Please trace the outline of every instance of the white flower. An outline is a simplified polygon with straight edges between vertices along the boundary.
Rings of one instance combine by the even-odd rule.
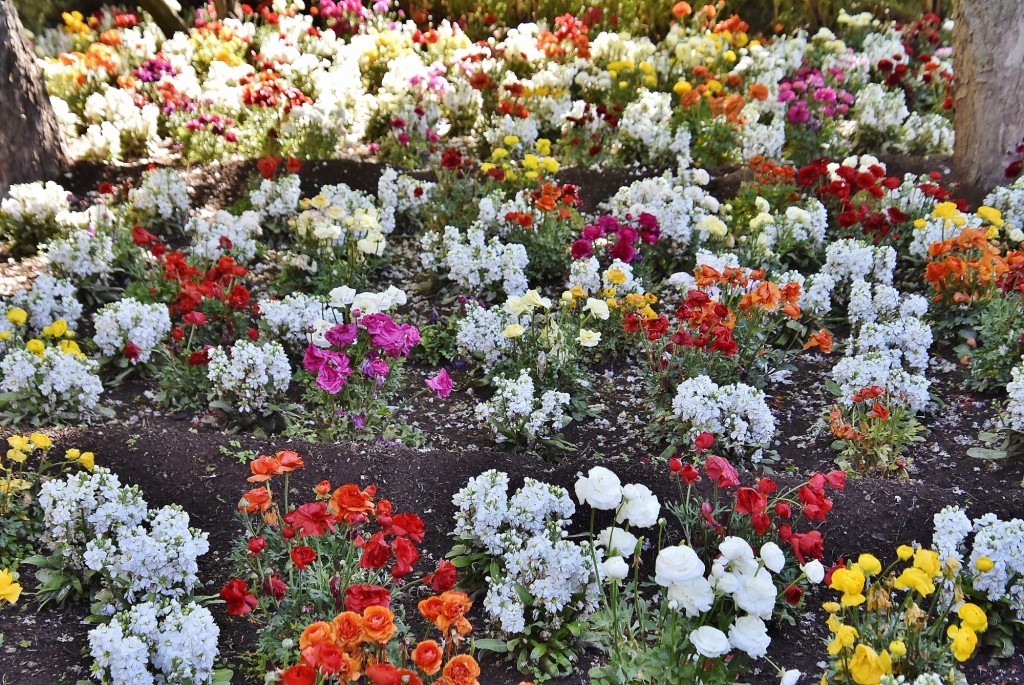
[[[634,552],[638,542],[638,538],[622,528],[614,527],[608,527],[599,533],[596,539],[596,544],[604,548],[610,555],[625,556],[631,556]]]
[[[656,524],[660,513],[660,505],[657,498],[648,487],[641,484],[627,484],[623,489],[623,502],[616,516],[616,522],[628,521],[630,525],[642,528],[647,528]]]
[[[601,339],[601,333],[589,329],[581,328],[577,337],[577,340],[580,345],[587,348],[592,348],[598,345]]]
[[[773,613],[778,592],[776,585],[769,571],[761,567],[755,574],[737,574],[738,586],[733,596],[738,607],[754,615],[768,620]]]
[[[703,578],[705,566],[693,549],[684,545],[663,548],[656,559],[655,574],[655,582],[663,587],[668,587]]]
[[[609,308],[606,302],[593,298],[588,298],[585,305],[583,306],[583,310],[588,312],[596,318],[600,320],[606,320],[609,318],[610,314]]]
[[[629,567],[625,560],[620,556],[614,556],[602,562],[602,568],[605,578],[612,580],[621,580],[625,578],[629,575]]]
[[[689,640],[694,647],[698,654],[708,658],[716,658],[727,654],[732,648],[728,637],[720,630],[711,626],[703,626],[689,633]]]
[[[780,573],[785,565],[785,555],[781,548],[775,543],[770,541],[761,546],[760,552],[760,556],[766,567],[774,573]]]
[[[796,684],[802,676],[802,671],[795,669],[790,669],[782,673],[780,681],[780,685],[796,685]]]
[[[771,641],[764,621],[755,616],[744,616],[735,620],[729,630],[729,640],[733,647],[746,653],[753,658],[759,658],[765,656]]]
[[[575,485],[575,491],[580,504],[588,504],[595,509],[604,510],[613,510],[618,507],[622,499],[622,491],[620,478],[606,468],[595,465],[589,472],[587,476],[580,476]]]
[[[670,585],[665,593],[671,609],[684,611],[688,618],[694,618],[710,610],[715,598],[715,592],[710,582],[702,577],[698,577],[691,581]]]
[[[817,584],[823,581],[825,573],[824,565],[818,560],[811,560],[802,566],[801,569],[812,583]]]

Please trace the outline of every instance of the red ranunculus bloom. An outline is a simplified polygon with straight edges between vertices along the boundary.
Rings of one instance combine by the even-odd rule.
[[[421,518],[415,514],[407,513],[402,513],[394,516],[391,520],[391,525],[386,533],[402,537],[406,537],[415,542],[422,542],[425,534],[424,524]]]
[[[720,456],[710,456],[705,463],[705,468],[710,478],[716,480],[719,488],[733,487],[739,484],[738,472],[726,459]]]
[[[408,539],[404,537],[396,537],[391,544],[394,551],[396,561],[391,571],[393,578],[402,578],[413,570],[413,566],[419,557],[419,553],[414,544]]]
[[[714,444],[714,435],[708,432],[702,432],[694,438],[694,445],[701,450],[709,450]]]
[[[314,685],[316,678],[316,671],[311,667],[305,664],[296,664],[283,672],[282,677],[282,681],[283,685]]]
[[[311,536],[320,537],[328,530],[334,530],[336,519],[328,512],[325,502],[309,502],[301,505],[284,517],[286,523],[295,528],[301,537]]]
[[[387,588],[376,585],[352,585],[344,591],[344,603],[345,609],[361,615],[367,607],[374,606],[389,607],[391,602],[391,594]]]
[[[123,351],[125,358],[132,362],[136,362],[139,360],[141,352],[140,348],[133,342],[126,343]]]
[[[264,594],[274,597],[278,601],[282,601],[287,593],[288,586],[283,580],[279,573],[276,572],[264,578],[263,589]]]
[[[255,555],[262,553],[266,548],[267,544],[266,539],[261,536],[252,538],[248,542],[248,548],[250,552]]]
[[[389,560],[391,555],[391,550],[382,533],[375,533],[372,537],[363,544],[363,551],[359,563],[359,568],[384,568]]]
[[[759,514],[763,512],[767,505],[767,499],[764,493],[752,488],[744,487],[737,490],[736,497],[735,511],[741,514],[750,515]]]
[[[429,585],[434,592],[439,593],[448,591],[454,588],[457,578],[457,569],[451,562],[442,559],[439,563],[436,571],[424,577],[423,582]]]
[[[227,603],[227,611],[229,615],[241,615],[249,613],[257,606],[258,602],[257,598],[249,592],[246,582],[240,579],[232,579],[220,590],[219,596]]]
[[[316,552],[311,548],[307,546],[299,546],[292,549],[291,554],[291,558],[296,567],[303,570],[317,558]]]

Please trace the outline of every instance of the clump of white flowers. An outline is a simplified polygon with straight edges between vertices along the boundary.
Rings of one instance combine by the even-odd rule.
[[[258,413],[288,390],[291,378],[291,368],[284,348],[277,341],[262,344],[242,339],[227,349],[219,346],[209,351],[208,379],[211,384],[210,399],[234,411],[246,414]]]
[[[224,210],[219,210],[211,215],[194,217],[188,221],[185,227],[186,232],[192,235],[193,243],[192,251],[196,256],[214,261],[224,255],[229,254],[240,262],[246,262],[254,258],[259,246],[258,238],[262,235],[259,213],[252,211],[248,211],[237,217]]]
[[[132,189],[129,194],[129,201],[135,212],[142,218],[147,219],[152,223],[168,228],[179,228],[184,224],[190,205],[188,186],[176,170],[169,168],[160,168],[146,173],[138,187]]]
[[[874,246],[858,239],[844,239],[833,242],[826,249],[826,261],[818,273],[807,277],[799,305],[815,316],[825,316],[848,299],[850,285],[857,280],[892,285],[896,262],[896,252],[891,246]]]
[[[35,222],[42,223],[55,221],[59,215],[70,210],[68,198],[69,193],[60,185],[52,181],[10,185],[6,196],[0,203],[0,220],[14,222]]]
[[[721,203],[702,188],[710,182],[710,175],[704,169],[695,169],[676,174],[667,173],[661,176],[641,179],[621,188],[601,208],[609,214],[619,217],[630,215],[635,216],[645,212],[655,216],[661,229],[661,240],[666,241],[677,250],[681,250],[690,244],[698,224],[707,227],[706,217],[716,217],[721,208]],[[697,244],[708,238],[707,231],[698,231]]]
[[[497,390],[488,401],[477,404],[475,410],[477,418],[491,427],[499,443],[510,440],[531,443],[555,438],[560,430],[571,422],[571,416],[565,413],[570,401],[569,394],[552,389],[537,395],[534,381],[527,370],[523,369],[518,378],[496,377],[493,382]]]
[[[89,651],[93,659],[92,676],[103,685],[171,685],[175,684],[206,685],[213,682],[213,667],[218,654],[219,630],[209,610],[193,602],[183,605],[176,601],[143,602],[111,617],[110,621],[91,630],[88,635]]]
[[[281,300],[269,299],[260,300],[259,307],[263,323],[274,338],[291,350],[296,351],[303,349],[308,342],[311,333],[317,328],[317,324],[321,321],[331,322],[330,308],[324,299],[298,292],[284,296]]]
[[[94,318],[95,335],[94,340],[104,357],[117,357],[124,356],[133,365],[146,363],[171,329],[171,323],[167,305],[160,303],[145,304],[133,298],[127,298],[106,305],[97,312]]]
[[[10,350],[0,361],[0,391],[11,394],[11,399],[5,402],[5,413],[20,420],[58,422],[74,422],[89,419],[97,408],[103,390],[96,361],[88,359],[80,353],[48,346],[38,353],[22,348]]]
[[[42,274],[35,281],[31,289],[18,291],[11,297],[10,304],[14,307],[18,307],[28,311],[28,327],[38,333],[57,320],[64,320],[71,331],[76,330],[77,324],[82,315],[83,306],[77,297],[77,290],[74,284],[67,280],[54,277],[48,274]]]
[[[45,258],[51,269],[57,276],[73,280],[78,285],[89,283],[104,283],[109,280],[111,267],[114,260],[113,241],[111,236],[97,233],[92,230],[83,228],[72,231],[65,236],[49,243],[45,253]]]
[[[447,226],[442,234],[433,230],[422,237],[420,243],[422,250],[421,261],[424,268],[441,273],[463,290],[473,293],[480,293],[492,287],[500,287],[505,294],[511,296],[520,295],[526,291],[528,283],[525,271],[529,263],[529,257],[523,245],[513,243],[505,244],[496,236],[487,239],[485,230],[478,226],[462,231],[452,226]]]
[[[672,403],[673,413],[680,423],[677,433],[683,444],[689,444],[697,434],[711,432],[720,446],[739,455],[748,455],[755,463],[763,457],[763,450],[769,447],[776,433],[775,420],[767,403],[764,392],[742,383],[737,383],[719,386],[705,374],[681,382]]]
[[[286,174],[274,180],[262,179],[259,185],[249,192],[249,199],[253,210],[257,212],[261,220],[268,221],[275,224],[282,224],[298,212],[299,204],[301,198],[300,177],[296,174]]]

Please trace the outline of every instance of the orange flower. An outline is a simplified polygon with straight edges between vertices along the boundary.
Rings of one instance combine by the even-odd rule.
[[[267,455],[260,455],[250,463],[250,468],[253,475],[248,478],[248,482],[264,482],[277,475],[282,474],[280,461],[276,457],[272,457]]]
[[[689,15],[693,12],[689,2],[682,1],[675,4],[672,9],[672,15],[678,19]]]
[[[478,678],[480,674],[480,670],[479,666],[473,657],[466,655],[459,655],[452,658],[445,666],[443,672],[442,682],[448,685],[479,685]]]
[[[318,498],[326,497],[330,493],[331,487],[329,480],[323,480],[314,487],[314,491]]]
[[[265,487],[257,487],[245,493],[240,500],[238,504],[238,511],[244,511],[249,514],[254,514],[260,511],[265,512],[270,508],[271,502],[271,498],[270,491]]]
[[[351,523],[373,510],[372,499],[376,491],[375,486],[370,486],[364,490],[353,484],[347,484],[336,489],[329,500],[328,507],[333,514],[347,522]]]
[[[472,629],[471,625],[465,618],[465,614],[472,607],[472,603],[465,593],[457,591],[446,591],[440,595],[441,607],[439,615],[433,621],[441,632],[447,634],[452,628],[461,636],[467,635]]]
[[[442,611],[443,607],[443,602],[439,596],[433,596],[423,600],[418,603],[418,608],[422,616],[429,621],[436,622]]]
[[[748,93],[749,97],[754,100],[763,101],[767,100],[769,93],[767,86],[760,83],[755,83],[750,86]]]
[[[363,633],[367,641],[375,642],[384,645],[396,634],[397,629],[394,623],[394,614],[390,609],[380,606],[370,606],[365,609],[362,616]]]
[[[330,624],[324,621],[318,621],[307,626],[300,637],[300,649],[304,650],[308,647],[317,644],[325,642],[335,642],[335,636],[334,630]]]
[[[359,614],[349,611],[338,614],[332,621],[332,626],[334,630],[336,644],[344,650],[348,650],[353,647],[357,646],[362,641],[363,631],[363,623],[362,618]]]
[[[879,402],[875,401],[873,405],[872,412],[868,416],[869,418],[873,418],[885,421],[889,419],[890,414],[888,408]]]
[[[805,350],[816,347],[824,354],[829,354],[833,346],[833,339],[831,333],[826,329],[821,329],[820,331],[810,334],[808,341],[802,348]]]
[[[290,472],[304,467],[304,461],[295,451],[279,451],[276,456],[279,463],[280,473]]]
[[[412,659],[418,668],[428,675],[433,675],[440,670],[443,656],[442,651],[438,643],[432,640],[427,640],[419,643],[412,652]]]
[[[787,303],[782,307],[781,311],[792,319],[795,320],[800,318],[801,314],[800,308],[796,305],[791,303]]]

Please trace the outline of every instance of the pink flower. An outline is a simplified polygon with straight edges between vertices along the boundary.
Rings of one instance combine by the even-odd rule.
[[[446,369],[441,369],[436,376],[426,379],[425,383],[428,387],[436,392],[439,399],[445,398],[452,392],[453,386],[453,382]]]

